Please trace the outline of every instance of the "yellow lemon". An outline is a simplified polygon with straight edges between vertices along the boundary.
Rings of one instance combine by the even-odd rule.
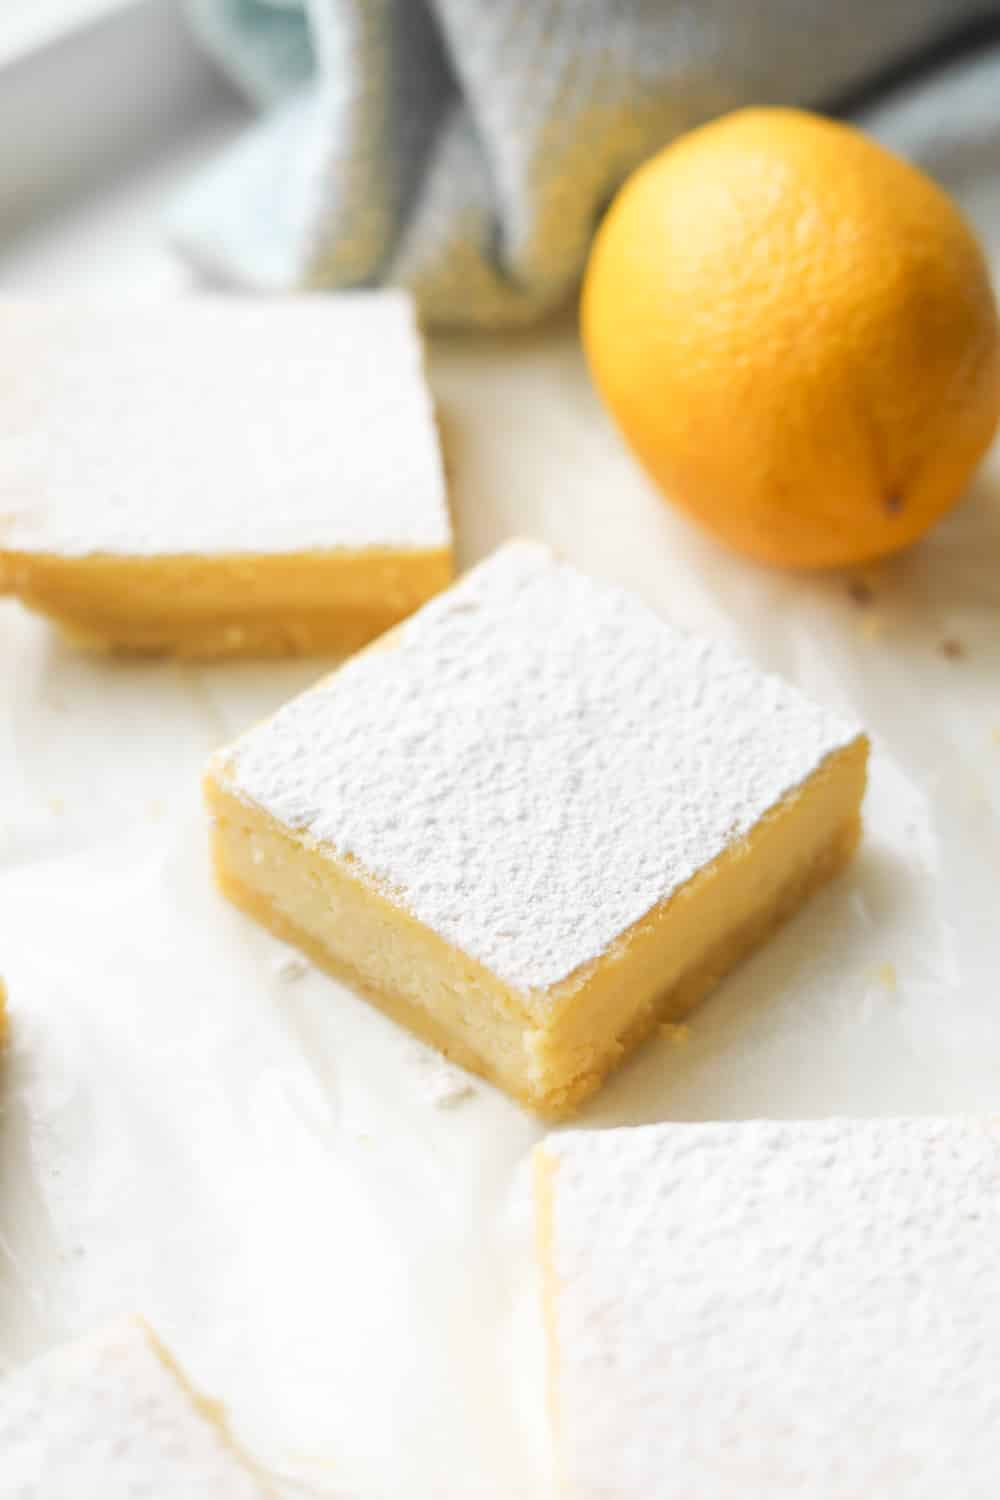
[[[629,443],[667,496],[733,548],[767,562],[805,567],[854,563],[892,552],[917,538],[956,501],[994,434],[1000,414],[1000,326],[983,251],[955,204],[926,176],[848,126],[792,109],[738,111],[682,138],[639,169],[622,187],[598,233],[584,279],[582,335],[595,382]]]

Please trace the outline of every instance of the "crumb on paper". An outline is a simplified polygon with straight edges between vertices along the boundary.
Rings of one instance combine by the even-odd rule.
[[[947,659],[952,660],[963,659],[967,654],[965,645],[960,639],[953,637],[948,637],[941,640],[938,648],[941,655]]]
[[[447,1063],[443,1063],[430,1072],[425,1081],[424,1088],[425,1094],[429,1101],[440,1108],[450,1109],[460,1104],[474,1095],[476,1091],[468,1077],[458,1069]]]
[[[153,820],[157,820],[162,817],[165,809],[162,799],[153,799],[148,806],[148,815]]]
[[[1000,726],[996,726],[992,731],[992,740],[995,746],[1000,746]]]
[[[895,992],[898,984],[896,966],[891,962],[886,961],[878,965],[873,969],[872,976],[875,981],[891,992]]]
[[[659,1035],[673,1046],[683,1046],[689,1042],[692,1030],[688,1024],[682,1023],[664,1022],[659,1025]]]
[[[422,1047],[411,1050],[419,1073],[421,1091],[427,1100],[438,1107],[448,1109],[455,1107],[476,1094],[477,1090],[470,1076],[463,1070],[443,1056]]]
[[[54,796],[48,799],[48,805],[51,812],[55,815],[61,815],[65,809],[65,803],[62,797]]]
[[[865,607],[873,603],[874,593],[871,584],[863,577],[855,577],[848,580],[847,592],[850,599],[860,607]]]
[[[302,955],[295,953],[289,953],[281,955],[273,961],[272,968],[276,977],[285,982],[294,982],[300,980],[309,972],[311,965]]]

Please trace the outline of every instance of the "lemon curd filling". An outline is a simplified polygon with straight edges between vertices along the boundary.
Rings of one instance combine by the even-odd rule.
[[[354,650],[388,629],[448,584],[453,573],[450,548],[400,549],[218,557],[119,557],[107,555],[73,558],[7,552],[0,556],[0,590],[18,595],[27,606],[51,617],[67,637],[87,649],[194,657],[303,655]]]

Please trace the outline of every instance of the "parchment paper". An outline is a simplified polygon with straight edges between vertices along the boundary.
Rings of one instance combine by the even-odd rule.
[[[343,988],[317,973],[287,974],[284,948],[222,902],[210,882],[198,780],[207,753],[320,674],[326,663],[209,667],[110,662],[79,655],[13,602],[0,607],[0,969],[9,983],[14,1039],[0,1094],[0,1370],[126,1310],[146,1314],[202,1386],[223,1398],[248,1446],[299,1494],[499,1500],[545,1493],[543,1383],[528,1229],[517,1168],[541,1130],[525,1113],[484,1085],[457,1099],[429,1053]],[[735,641],[756,660],[867,721],[876,742],[864,843],[852,868],[717,993],[680,1036],[653,1040],[583,1114],[586,1126],[664,1119],[993,1111],[1000,1102],[1000,465],[994,459],[962,507],[912,553],[861,577],[785,578],[725,555],[666,508],[631,461],[593,398],[569,327],[513,338],[436,344],[430,367],[443,414],[463,565],[515,533],[544,537],[591,571],[632,586],[675,622]]]

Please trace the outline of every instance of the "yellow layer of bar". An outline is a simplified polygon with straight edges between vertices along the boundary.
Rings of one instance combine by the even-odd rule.
[[[213,816],[213,849],[218,881],[227,896],[273,932],[303,949],[320,965],[362,991],[382,1009],[462,1065],[499,1085],[534,1110],[553,1119],[568,1114],[599,1087],[607,1073],[660,1022],[685,1016],[730,968],[758,945],[846,862],[857,843],[869,745],[863,736],[826,759],[810,779],[762,818],[755,828],[622,935],[609,951],[548,991],[518,993],[412,916],[353,862],[296,835],[230,790],[224,765],[211,768],[205,790]]]
[[[0,592],[18,595],[27,606],[51,617],[72,640],[91,649],[198,657],[304,655],[354,650],[401,620],[450,583],[454,566],[450,548],[398,551],[383,549],[317,552],[294,555],[173,556],[151,557],[99,555],[80,557],[0,552]]]

